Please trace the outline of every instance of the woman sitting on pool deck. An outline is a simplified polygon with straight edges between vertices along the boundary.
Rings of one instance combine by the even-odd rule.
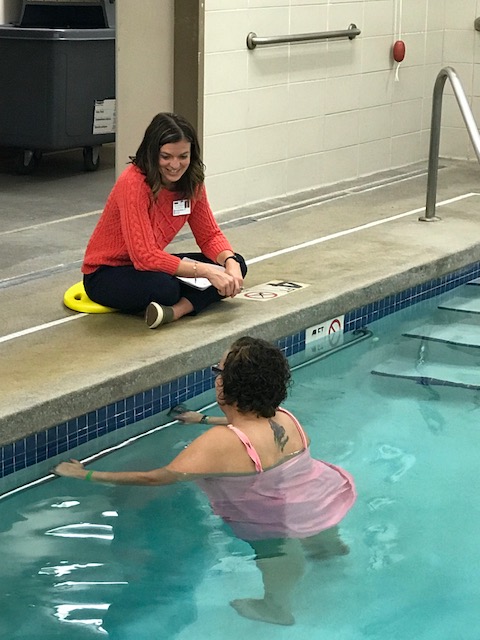
[[[355,502],[356,494],[352,477],[340,467],[311,458],[308,437],[296,418],[279,405],[286,399],[290,373],[288,362],[279,349],[262,340],[246,337],[236,341],[213,370],[217,376],[215,385],[218,405],[226,416],[227,425],[215,425],[197,438],[166,466],[148,471],[118,472],[87,471],[80,462],[74,460],[58,464],[53,471],[58,475],[96,482],[136,485],[163,485],[192,480],[207,494],[214,512],[223,518],[237,536],[249,543],[255,551],[257,565],[263,575],[264,599],[239,599],[231,603],[238,613],[248,618],[286,625],[295,623],[290,607],[293,588],[303,573],[305,551],[316,557],[349,552],[338,536],[337,526]]]
[[[91,300],[106,307],[132,313],[145,312],[146,325],[152,329],[176,320],[187,314],[195,314],[223,298],[234,297],[242,290],[247,267],[242,256],[234,251],[217,224],[209,204],[204,183],[204,166],[201,159],[199,143],[193,126],[181,116],[171,113],[161,113],[153,118],[131,163],[121,174],[108,197],[107,203],[87,246],[82,268],[85,292]],[[187,221],[201,252],[171,254],[165,250]],[[201,290],[194,285],[197,278],[205,278],[211,286]],[[178,278],[191,278],[192,286]]]

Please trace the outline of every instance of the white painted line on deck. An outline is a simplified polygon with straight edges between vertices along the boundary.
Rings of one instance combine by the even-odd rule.
[[[0,280],[0,286],[8,285],[9,282],[18,281],[27,278],[35,276],[42,272],[42,271],[31,271],[33,272],[28,272],[18,275],[1,279]],[[58,269],[62,269],[66,265],[63,263],[61,263],[48,268],[43,271],[43,272],[48,271],[54,271]],[[81,260],[76,261],[81,264]]]
[[[71,316],[39,325],[13,333],[0,337],[0,343],[2,343],[40,331],[74,320],[78,319],[85,316],[90,314],[82,313],[78,313],[77,315]]]
[[[66,222],[99,214],[103,211],[101,210],[97,210],[88,212],[54,220],[44,222],[20,228],[18,228],[0,232],[0,236],[2,236],[17,233],[40,228],[59,223]]]
[[[424,171],[420,173],[416,173],[393,180],[395,181],[387,182],[385,181],[376,183],[374,182],[364,185],[360,190],[352,189],[350,191],[351,195],[362,193],[366,193],[382,188],[386,186],[393,186],[406,181],[416,178],[423,177],[428,175],[428,171]]]
[[[425,206],[369,223],[331,234],[273,252],[256,257],[246,261],[248,265],[254,264],[268,259],[313,246],[331,240],[400,219],[408,216],[425,212]],[[65,323],[66,322],[90,315],[90,314],[80,313],[77,315],[71,316],[39,325],[17,332],[0,337],[0,343],[6,342],[14,339]],[[471,192],[445,200],[436,204],[437,207],[448,205],[480,194],[475,192]]]
[[[421,207],[410,211],[392,216],[338,232],[289,247],[257,257],[247,261],[247,264],[254,264],[270,258],[313,246],[334,239],[341,237],[380,225],[389,222],[397,220],[408,216],[425,212],[425,207]],[[479,195],[478,193],[470,193],[459,196],[437,203],[437,207],[449,204],[474,196]]]

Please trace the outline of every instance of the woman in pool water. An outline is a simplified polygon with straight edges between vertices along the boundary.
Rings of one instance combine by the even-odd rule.
[[[206,492],[214,511],[230,526],[234,533],[253,547],[264,584],[264,597],[260,599],[239,599],[231,603],[240,615],[256,620],[285,625],[294,624],[291,603],[293,588],[303,573],[305,551],[318,558],[328,555],[348,553],[348,548],[339,539],[337,526],[355,502],[356,495],[352,477],[341,468],[312,458],[309,449],[309,439],[297,419],[280,405],[286,398],[290,375],[289,364],[279,349],[262,340],[244,336],[234,343],[214,370],[216,374],[216,394],[218,403],[226,418],[227,425],[217,424],[198,437],[165,467],[147,471],[117,472],[87,471],[79,461],[63,462],[55,467],[54,474],[97,482],[138,485],[164,485],[189,480],[194,481]]]

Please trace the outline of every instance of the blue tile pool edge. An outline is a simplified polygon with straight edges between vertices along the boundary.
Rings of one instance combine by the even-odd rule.
[[[176,404],[182,403],[214,388],[214,379],[209,366],[162,385],[99,408],[93,411],[17,441],[0,447],[0,478],[48,460],[107,434],[120,430],[161,413]],[[344,332],[347,333],[366,326],[372,322],[420,302],[442,294],[480,276],[480,261],[428,282],[389,296],[346,313],[344,319]],[[277,346],[289,357],[305,350],[306,329],[303,330],[277,341]],[[125,432],[125,439],[131,434]]]

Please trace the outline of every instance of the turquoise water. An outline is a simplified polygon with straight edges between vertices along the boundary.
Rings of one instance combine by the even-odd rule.
[[[370,325],[373,337],[327,358],[295,370],[293,387],[286,406],[295,412],[311,436],[313,455],[343,466],[355,477],[360,498],[339,527],[351,553],[322,561],[309,560],[294,597],[295,626],[283,627],[243,619],[228,604],[231,599],[262,596],[262,584],[249,545],[235,538],[211,512],[206,499],[195,486],[187,484],[161,488],[110,487],[59,478],[0,502],[0,639],[34,640],[111,638],[121,640],[218,640],[271,639],[306,640],[478,640],[480,636],[479,507],[480,391],[472,388],[419,384],[415,381],[371,375],[372,369],[410,352],[418,356],[418,366],[444,358],[445,344],[403,337],[404,333],[437,316],[436,305],[453,298],[457,291]],[[173,425],[109,455],[92,465],[100,469],[131,469],[161,466],[203,430],[200,426]],[[480,365],[480,350],[462,345],[451,347],[454,362]]]

